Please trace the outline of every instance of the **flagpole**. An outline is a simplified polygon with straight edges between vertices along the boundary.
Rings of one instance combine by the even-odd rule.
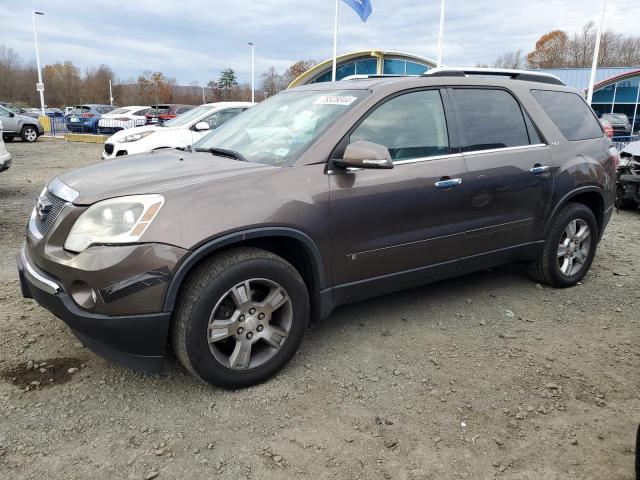
[[[587,102],[590,106],[592,102],[594,84],[596,75],[599,52],[601,39],[601,35],[604,17],[605,12],[606,0],[603,0],[601,10],[600,21],[597,32],[596,37],[596,41],[594,50],[594,54],[592,62],[591,73],[587,98]]]
[[[335,5],[334,31],[333,55],[332,79],[334,83],[336,80],[337,55],[337,46],[338,24],[338,20],[339,0],[335,0]]]
[[[443,42],[444,30],[445,8],[445,0],[441,0],[441,4],[440,21],[438,41],[437,58],[437,67],[442,66],[442,58]]]

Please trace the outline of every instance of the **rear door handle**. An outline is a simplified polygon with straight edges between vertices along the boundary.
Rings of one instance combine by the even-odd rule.
[[[435,182],[435,187],[441,189],[447,189],[461,184],[463,179],[459,178],[452,178],[454,179],[449,179],[441,180],[437,182]]]
[[[549,166],[543,166],[537,165],[530,169],[530,172],[535,175],[539,175],[543,173],[547,172],[551,169],[550,168]]]

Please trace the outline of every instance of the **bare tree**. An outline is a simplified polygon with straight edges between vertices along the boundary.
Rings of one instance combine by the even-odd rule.
[[[271,96],[286,88],[286,82],[281,75],[277,72],[273,66],[265,72],[261,74],[261,88],[263,92],[266,96]]]
[[[522,69],[526,68],[526,60],[521,49],[516,51],[508,52],[501,54],[494,62],[492,66],[495,68],[516,69]]]

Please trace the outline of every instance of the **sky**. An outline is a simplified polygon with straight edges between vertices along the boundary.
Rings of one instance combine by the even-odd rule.
[[[0,0],[0,44],[12,48],[27,62],[35,59],[31,14],[33,10],[43,11],[46,15],[36,17],[42,65],[69,60],[83,70],[104,63],[109,65],[121,80],[135,79],[143,70],[160,71],[186,85],[196,80],[201,85],[218,78],[220,71],[227,66],[233,68],[242,83],[250,80],[251,62],[249,42],[255,42],[256,77],[272,65],[281,72],[298,59],[324,60],[331,57],[333,45],[333,24],[335,4],[333,0],[132,0],[127,1],[67,0]],[[528,53],[542,34],[554,29],[577,32],[588,20],[598,20],[602,0],[542,0],[534,1],[500,0],[446,0],[446,12],[443,61],[444,65],[473,65],[479,61],[490,62],[505,52],[520,49]],[[398,50],[435,59],[439,24],[440,0],[371,0],[373,11],[366,24],[345,4],[340,1],[338,54],[363,49]],[[637,36],[640,4],[635,0],[608,0],[604,27]]]

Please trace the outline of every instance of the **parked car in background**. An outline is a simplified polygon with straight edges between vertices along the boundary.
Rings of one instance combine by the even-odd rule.
[[[66,117],[71,114],[75,107],[71,106],[66,106],[64,109],[64,116]]]
[[[610,113],[608,114],[602,114],[601,119],[607,120],[611,124],[614,133],[613,137],[626,136],[631,135],[631,125],[627,116],[628,115],[617,113]]]
[[[183,148],[193,144],[212,130],[217,128],[232,118],[254,105],[250,102],[221,102],[201,105],[174,119],[169,121],[162,126],[154,126],[148,125],[120,131],[106,140],[102,158],[107,159],[121,156],[148,152],[161,148]]]
[[[77,105],[66,118],[66,127],[70,132],[85,133],[97,133],[97,125],[102,115],[109,113],[118,107],[99,104],[87,104],[83,105]]]
[[[41,114],[41,109],[39,108],[26,108],[28,109],[24,109],[24,115],[34,118],[38,118]]]
[[[613,127],[610,121],[605,118],[599,118],[600,122],[606,135],[610,138],[614,137],[614,132]]]
[[[108,113],[102,115],[98,123],[97,130],[99,134],[106,134],[111,135],[121,130],[138,126],[142,126],[146,124],[146,115],[152,107],[148,106],[128,106],[118,108]]]
[[[640,141],[628,143],[620,152],[620,166],[618,167],[617,184],[615,202],[617,208],[621,209],[636,210],[640,204]]]
[[[157,104],[159,105],[154,105],[146,115],[147,122],[146,123],[150,125],[162,124],[194,108],[194,105],[170,104]]]
[[[6,147],[2,137],[3,129],[3,125],[0,120],[0,172],[6,170],[10,167],[12,162],[12,158],[10,154],[6,149]]]
[[[44,129],[38,119],[26,115],[13,112],[4,107],[0,106],[0,119],[3,123],[3,138],[5,142],[13,140],[15,137],[19,137],[26,142],[33,142],[37,141],[38,137],[44,133]]]
[[[550,75],[523,71],[437,68],[419,77],[376,78],[305,85],[273,96],[201,139],[188,150],[166,149],[120,161],[101,162],[57,176],[45,187],[32,213],[18,261],[22,291],[67,323],[85,346],[118,363],[144,371],[159,371],[169,342],[183,366],[201,380],[226,388],[246,387],[269,379],[295,356],[311,320],[326,318],[336,306],[512,262],[526,262],[533,280],[559,289],[577,285],[589,270],[613,210],[618,153],[581,94]]]
[[[45,111],[45,115],[51,118],[61,118],[64,116],[64,112],[60,109],[56,108],[46,108]]]

